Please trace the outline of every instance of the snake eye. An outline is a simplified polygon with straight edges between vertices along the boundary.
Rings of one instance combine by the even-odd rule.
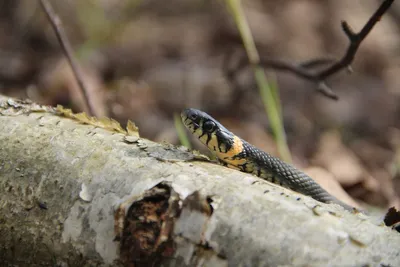
[[[212,132],[214,129],[216,125],[213,121],[206,121],[203,126],[204,131],[208,132]]]
[[[189,119],[193,121],[195,121],[197,119],[197,115],[193,113],[189,115]]]

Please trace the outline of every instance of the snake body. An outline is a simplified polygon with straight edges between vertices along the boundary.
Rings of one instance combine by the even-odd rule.
[[[318,201],[325,203],[333,203],[338,204],[349,210],[353,210],[354,208],[342,202],[330,194],[311,178],[311,177],[297,169],[293,166],[259,149],[232,133],[216,120],[206,113],[196,109],[191,108],[184,110],[181,114],[182,120],[187,129],[212,151],[223,165],[248,173],[252,174],[276,184],[311,197]]]

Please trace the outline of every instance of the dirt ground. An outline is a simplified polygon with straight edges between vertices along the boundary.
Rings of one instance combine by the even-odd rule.
[[[82,67],[82,71],[98,115],[111,117],[124,124],[130,119],[138,125],[141,135],[152,140],[179,144],[172,116],[188,106],[206,111],[238,135],[264,150],[277,155],[268,120],[251,69],[247,68],[227,78],[224,58],[231,53],[242,49],[241,38],[223,1],[211,0],[172,0],[168,1],[144,0],[56,0],[51,2],[60,17]],[[290,148],[296,165],[307,171],[321,183],[338,180],[350,196],[363,204],[385,208],[392,206],[400,207],[400,3],[395,1],[393,5],[363,42],[352,65],[353,74],[342,71],[327,81],[340,98],[336,102],[316,92],[316,85],[292,74],[267,70],[268,78],[276,79],[282,102],[284,123]],[[0,94],[28,98],[43,104],[55,105],[60,104],[82,112],[83,107],[77,84],[51,27],[39,4],[31,0],[1,0],[0,5]],[[370,0],[247,0],[242,1],[261,57],[287,60],[294,63],[314,58],[331,56],[339,59],[347,49],[348,41],[339,24],[345,19],[357,32],[379,6],[380,1]],[[193,140],[196,149],[207,152]]]

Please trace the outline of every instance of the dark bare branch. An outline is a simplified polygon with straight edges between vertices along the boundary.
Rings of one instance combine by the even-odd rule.
[[[326,58],[321,58],[308,60],[301,63],[300,64],[301,67],[306,68],[310,68],[319,67],[324,65],[331,64],[337,60],[334,58],[328,57]]]
[[[378,22],[394,1],[395,0],[385,0],[364,26],[359,33],[355,34],[350,27],[346,21],[342,21],[342,26],[343,30],[349,38],[350,43],[346,53],[341,60],[324,70],[319,73],[317,73],[316,78],[320,80],[323,80],[332,75],[351,64],[359,47],[361,43],[366,37],[370,32],[377,22]]]
[[[60,19],[53,9],[50,3],[46,0],[40,0],[40,3],[48,18],[50,22],[58,40],[69,63],[73,72],[75,79],[76,79],[86,104],[87,110],[90,115],[95,115],[93,105],[90,100],[90,95],[88,90],[83,80],[83,76],[81,73],[79,65],[73,54],[71,46],[67,36],[63,29],[62,23]]]
[[[317,87],[317,91],[329,98],[336,100],[339,98],[326,83],[326,79],[342,70],[347,68],[349,72],[353,72],[350,65],[352,63],[361,43],[371,31],[375,25],[392,4],[395,0],[385,0],[363,27],[360,32],[355,33],[346,21],[342,21],[341,25],[344,32],[349,40],[349,45],[346,52],[340,60],[334,60],[330,58],[321,58],[313,59],[298,63],[293,63],[283,60],[266,58],[261,56],[259,64],[264,67],[274,69],[280,71],[284,71],[292,73],[302,78],[316,83]],[[240,71],[249,65],[247,58],[243,52],[233,68],[233,67],[225,71],[228,78],[234,76],[234,74]],[[226,59],[224,65],[226,66],[227,62],[231,62],[232,55],[228,55],[228,59]]]

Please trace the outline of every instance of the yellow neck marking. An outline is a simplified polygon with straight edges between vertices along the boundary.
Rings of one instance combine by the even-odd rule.
[[[233,159],[233,157],[243,151],[243,144],[241,140],[241,139],[236,136],[234,136],[234,141],[230,150],[225,153],[221,152],[220,153],[218,149],[214,151],[216,151],[216,156],[221,160],[229,164],[236,166],[246,163],[246,160],[244,159]]]
[[[220,152],[219,146],[216,135],[213,135],[207,144],[208,135],[206,134],[199,138],[202,143],[207,146],[210,150],[214,152],[219,159],[231,165],[236,166],[246,163],[246,159],[233,159],[234,156],[240,153],[243,149],[243,145],[242,141],[239,137],[235,136],[234,135],[232,147],[226,152],[225,153],[226,148],[224,144],[223,143],[220,147],[222,152]],[[202,133],[201,129],[199,128],[196,133],[197,135],[201,135]]]

